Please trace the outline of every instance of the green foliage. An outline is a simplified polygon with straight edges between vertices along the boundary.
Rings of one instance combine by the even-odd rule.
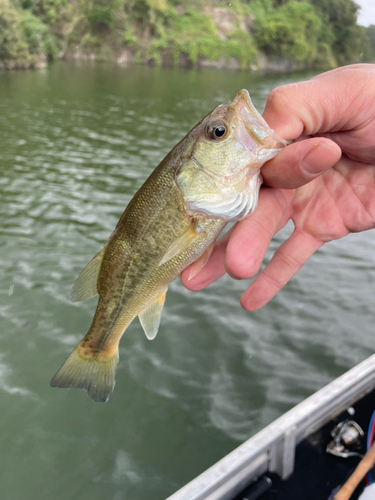
[[[375,28],[367,30],[356,25],[357,5],[351,0],[231,0],[230,4],[224,0],[0,0],[0,60],[25,61],[35,61],[43,55],[53,59],[79,47],[92,54],[99,60],[111,60],[126,47],[132,54],[135,60],[141,62],[153,61],[157,66],[167,62],[179,65],[183,59],[195,67],[203,60],[232,63],[234,57],[240,68],[247,69],[256,62],[260,53],[275,57],[280,57],[303,64],[330,67],[340,63],[374,59]]]
[[[371,42],[366,28],[362,26],[359,26],[359,36],[360,40],[359,49],[359,53],[356,60],[361,61],[370,62],[374,60],[374,54],[371,46]]]
[[[71,7],[69,0],[21,0],[21,6],[24,10],[29,11],[41,20],[41,21],[50,26],[58,22]]]
[[[135,31],[133,27],[131,26],[126,26],[125,29],[124,36],[123,34],[123,39],[127,46],[130,47],[134,47],[137,45],[138,41],[138,39],[136,35],[135,36]]]
[[[86,33],[83,37],[81,41],[81,47],[88,48],[90,49],[98,47],[100,45],[98,37],[95,36],[90,33]]]
[[[252,12],[254,12],[258,22],[259,21],[265,23],[268,15],[272,15],[275,11],[274,1],[272,0],[253,0],[250,4]]]
[[[55,59],[59,53],[53,36],[50,34],[48,26],[35,16],[29,11],[26,11],[20,23],[21,26],[26,38],[29,50],[32,53],[45,55],[51,59]]]
[[[220,52],[217,34],[215,28],[211,19],[195,10],[188,8],[183,15],[179,16],[175,19],[172,27],[169,31],[167,38],[172,48],[174,55],[175,64],[180,53],[184,53],[192,63],[196,63],[200,55],[211,60],[220,57]]]
[[[227,58],[234,57],[238,62],[241,68],[244,69],[248,68],[257,58],[258,53],[258,49],[253,38],[247,33],[242,30],[238,29],[228,37],[228,41],[224,44],[226,56]]]
[[[28,46],[21,25],[22,15],[15,10],[10,4],[8,0],[0,0],[0,60],[8,62],[13,62],[18,65],[28,64],[37,61],[29,54]]]
[[[182,54],[191,64],[196,65],[200,57],[212,61],[224,58],[228,61],[232,57],[236,58],[241,67],[245,68],[254,60],[257,51],[252,36],[238,28],[224,40],[219,37],[212,18],[190,7],[181,15],[176,15],[176,11],[166,10],[163,16],[163,23],[159,23],[158,30],[160,38],[152,43],[146,57],[153,59],[156,64],[161,64],[162,54],[170,54],[174,65],[178,65]]]
[[[87,13],[87,17],[89,21],[93,24],[97,26],[105,26],[109,28],[113,27],[114,18],[114,14],[111,9],[104,5],[94,5]]]
[[[174,21],[174,29],[184,38],[190,40],[196,37],[201,37],[203,32],[205,36],[208,36],[215,38],[216,36],[216,31],[215,27],[211,18],[191,8],[188,8],[183,15],[177,16]]]
[[[333,34],[333,38],[330,42],[333,53],[338,61],[342,64],[349,62],[357,61],[361,59],[361,52],[368,50],[368,42],[362,29],[356,24],[357,20],[357,14],[359,7],[353,0],[310,0],[315,7],[321,18],[324,24]]]
[[[121,0],[93,0],[90,8],[86,12],[86,16],[88,20],[92,25],[96,29],[109,29],[113,28],[115,20],[115,13],[121,6]]]
[[[146,0],[146,2],[150,8],[161,12],[165,11],[167,8],[167,0]]]
[[[166,40],[164,39],[156,39],[154,40],[153,40],[149,48],[147,53],[148,57],[154,61],[157,66],[160,66],[162,62],[162,55],[164,51],[168,48],[168,44]]]
[[[271,10],[271,1],[265,2],[265,7],[262,13],[258,3],[255,10],[257,14],[256,35],[256,40],[259,46],[268,54],[292,59],[299,61],[314,62],[316,57],[320,34],[322,30],[322,21],[317,15],[312,5],[306,2],[299,2],[294,0],[290,0],[284,4],[277,10]]]
[[[163,22],[164,17],[167,17],[174,9],[168,4],[167,0],[125,0],[125,9],[129,15],[140,28],[147,31],[150,30],[152,34],[157,34],[159,25]]]
[[[366,30],[366,34],[369,40],[371,54],[369,59],[370,61],[374,61],[375,59],[375,25],[370,25]]]

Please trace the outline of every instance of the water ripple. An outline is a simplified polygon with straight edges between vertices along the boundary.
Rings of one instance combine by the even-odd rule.
[[[137,319],[129,328],[121,342],[118,378],[114,394],[108,405],[94,405],[82,391],[52,391],[47,383],[69,352],[89,328],[97,300],[93,299],[73,305],[69,300],[70,289],[81,269],[102,247],[133,194],[176,142],[214,105],[231,99],[240,88],[249,88],[256,105],[260,110],[271,87],[309,77],[304,75],[258,77],[243,73],[179,71],[150,68],[121,69],[107,65],[85,66],[55,64],[43,72],[0,73],[0,219],[0,391],[5,402],[2,408],[2,448],[13,451],[0,458],[1,484],[10,498],[40,499],[41,483],[45,498],[73,498],[142,500],[165,497],[283,412],[373,352],[375,245],[372,232],[357,234],[324,246],[268,306],[250,315],[239,307],[239,298],[251,281],[235,281],[226,276],[202,292],[190,293],[176,280],[169,288],[159,334],[152,343],[146,339]],[[290,225],[273,239],[265,263],[293,229]]]

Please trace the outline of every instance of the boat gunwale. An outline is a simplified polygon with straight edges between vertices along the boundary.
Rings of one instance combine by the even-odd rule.
[[[275,472],[284,480],[292,474],[294,467],[295,447],[303,440],[375,388],[375,353],[351,369],[300,403],[271,423],[168,498],[166,500],[230,500],[258,477],[266,472]]]

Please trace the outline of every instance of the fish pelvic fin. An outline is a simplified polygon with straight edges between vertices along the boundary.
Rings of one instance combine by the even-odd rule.
[[[153,340],[156,337],[160,323],[162,313],[167,291],[166,287],[153,302],[147,306],[147,308],[139,314],[139,319],[146,336],[149,340]]]
[[[72,288],[70,297],[72,302],[82,301],[95,296],[98,294],[97,285],[98,277],[100,270],[104,254],[105,246],[85,267],[81,272],[75,282]]]
[[[64,388],[74,388],[83,389],[87,392],[91,399],[98,403],[107,402],[114,388],[116,369],[118,362],[118,350],[117,346],[113,352],[99,351],[92,349],[84,344],[84,338],[76,347],[52,379],[50,383],[51,387]]]

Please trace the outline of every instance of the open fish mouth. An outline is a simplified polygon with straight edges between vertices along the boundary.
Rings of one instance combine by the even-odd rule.
[[[257,149],[257,159],[263,163],[274,156],[284,147],[289,143],[275,134],[254,106],[247,90],[243,89],[238,93],[233,101],[234,108],[238,116],[239,122],[236,128],[236,136],[239,142],[239,148],[251,152]],[[251,163],[251,168],[258,168],[258,166]],[[272,143],[269,142],[272,137]]]
[[[266,139],[268,142],[272,136],[273,140],[273,149],[279,151],[295,141],[286,140],[277,135],[269,126],[262,116],[255,107],[251,100],[249,93],[246,89],[242,89],[237,94],[233,101],[238,116],[243,122],[248,133],[259,145],[266,145]]]
[[[286,141],[276,135],[253,105],[247,90],[241,90],[232,102],[222,105],[209,115],[205,127],[207,143],[202,143],[200,147],[194,148],[189,158],[190,165],[178,174],[177,181],[182,190],[187,213],[192,215],[197,213],[209,218],[220,218],[226,221],[233,220],[241,220],[250,215],[256,208],[262,178],[260,170],[264,163],[274,157],[286,145]],[[217,127],[221,135],[215,137],[212,132]],[[210,162],[205,160],[211,154]],[[217,154],[213,149],[217,147]]]

